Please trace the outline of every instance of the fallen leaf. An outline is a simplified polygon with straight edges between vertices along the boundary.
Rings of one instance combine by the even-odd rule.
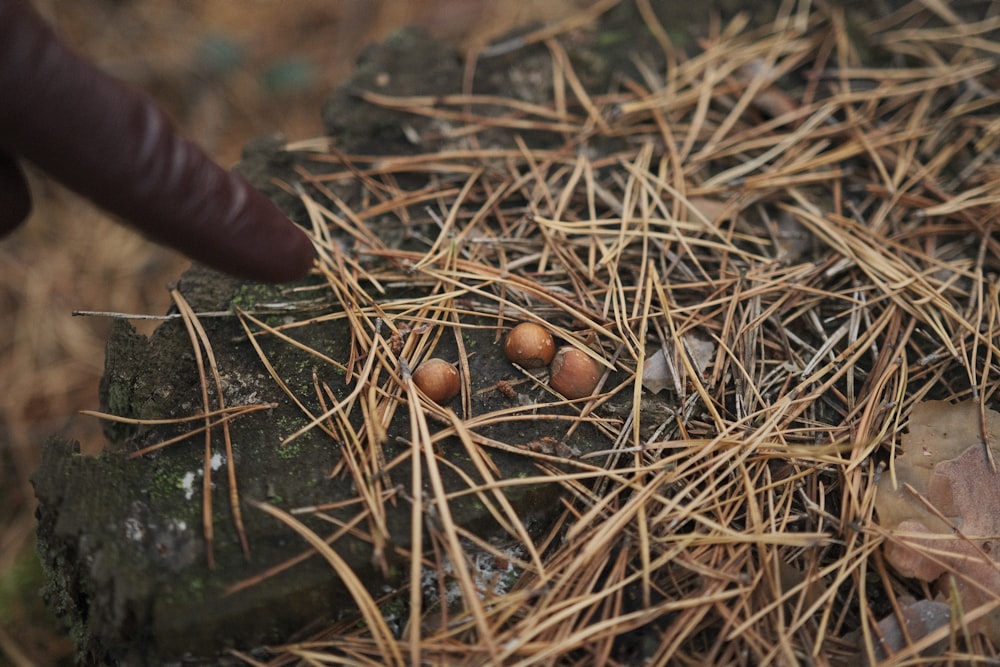
[[[682,394],[687,378],[683,362],[668,342],[669,350],[662,345],[647,356],[642,369],[642,383],[644,388],[653,393],[657,393],[664,389],[672,390]],[[703,376],[715,353],[715,344],[713,340],[698,334],[690,333],[682,336],[685,348],[692,365],[699,375]]]
[[[951,616],[950,606],[944,602],[928,600],[921,600],[901,606],[899,618],[894,613],[878,621],[878,633],[879,641],[875,642],[873,649],[874,657],[880,662],[906,648],[911,643],[916,642],[941,627],[949,624]],[[920,657],[928,657],[940,655],[947,648],[948,642],[946,637],[920,653]],[[854,632],[851,637],[860,645],[865,640],[860,632]]]
[[[776,245],[776,258],[784,264],[790,265],[807,260],[814,249],[816,238],[794,215],[787,211],[782,211],[775,217],[774,234]]]
[[[939,583],[943,595],[949,595],[949,576],[954,575],[954,589],[965,612],[984,604],[1000,600],[1000,474],[993,471],[981,437],[979,407],[974,403],[949,404],[941,401],[929,401],[915,406],[911,415],[909,433],[902,441],[903,454],[896,459],[896,487],[887,473],[879,482],[875,503],[880,525],[888,531],[885,553],[887,562],[903,576]],[[998,608],[972,627],[1000,642],[1000,612]],[[991,443],[1000,435],[1000,414],[990,410],[986,414],[987,430]],[[1000,458],[1000,451],[994,448],[994,458]]]

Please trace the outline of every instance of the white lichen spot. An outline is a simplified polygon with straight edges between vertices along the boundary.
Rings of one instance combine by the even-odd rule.
[[[197,476],[195,472],[186,472],[181,481],[181,485],[184,491],[185,499],[190,500],[193,498],[194,492],[194,481]]]
[[[195,487],[194,483],[196,479],[204,477],[204,469],[200,469],[185,473],[181,480],[180,485],[185,495],[185,499],[190,500],[194,497]],[[219,453],[214,453],[209,462],[213,472],[217,471],[226,463],[226,457]],[[215,488],[213,483],[212,488]]]
[[[483,600],[504,595],[512,588],[520,574],[520,570],[511,562],[524,556],[524,547],[518,544],[501,550],[502,558],[471,545],[464,545],[469,569],[479,598]],[[461,600],[462,594],[459,584],[455,579],[454,564],[446,554],[440,564],[440,568],[425,568],[422,572],[421,586],[425,596],[430,601],[435,602],[439,601],[439,577],[445,576],[445,605],[450,606]]]
[[[129,517],[125,519],[125,533],[126,539],[136,542],[142,542],[145,536],[145,528],[140,520],[134,517]]]

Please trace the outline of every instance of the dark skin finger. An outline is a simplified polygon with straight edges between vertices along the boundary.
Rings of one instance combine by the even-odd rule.
[[[219,168],[199,147],[181,138],[163,112],[150,99],[89,64],[68,49],[28,3],[17,0],[0,0],[0,150],[29,160],[61,182],[132,225],[153,240],[175,248],[205,264],[240,277],[277,282],[300,278],[312,267],[313,247],[306,234],[239,176]],[[16,215],[26,216],[27,209],[4,206],[0,216],[0,232],[17,226]],[[11,174],[0,163],[0,179]],[[0,196],[11,196],[0,180]]]

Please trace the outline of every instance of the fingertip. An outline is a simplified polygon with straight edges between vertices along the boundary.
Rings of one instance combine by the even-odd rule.
[[[306,276],[313,268],[315,257],[315,250],[311,240],[305,231],[286,218],[285,222],[287,229],[283,231],[285,242],[281,251],[276,254],[277,261],[272,262],[271,275],[264,278],[269,282],[288,282],[300,279]]]
[[[314,263],[315,249],[307,232],[287,217],[276,204],[235,173],[225,171],[224,184],[220,183],[211,190],[216,198],[198,208],[197,213],[203,214],[215,212],[194,227],[201,232],[190,239],[199,241],[198,249],[189,248],[188,253],[198,260],[234,275],[257,281],[274,283],[289,282],[300,279],[308,274]],[[217,208],[225,201],[239,202],[238,206],[224,210]]]

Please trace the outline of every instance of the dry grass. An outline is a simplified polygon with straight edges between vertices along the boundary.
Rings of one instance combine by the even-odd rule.
[[[998,83],[988,33],[995,22],[964,23],[944,11],[942,28],[916,2],[880,21],[850,27],[841,9],[788,11],[766,28],[750,31],[740,20],[715,27],[696,53],[681,52],[639,1],[669,65],[665,71],[638,57],[640,76],[613,93],[583,90],[559,42],[540,34],[553,59],[553,99],[545,105],[461,95],[431,100],[369,96],[370,101],[438,119],[449,151],[394,157],[316,153],[301,175],[328,296],[341,304],[357,338],[345,367],[358,390],[317,416],[304,409],[309,423],[348,443],[341,474],[356,480],[365,510],[358,526],[378,549],[385,546],[378,528],[388,491],[374,472],[387,465],[369,445],[394,411],[409,410],[414,477],[403,482],[413,508],[410,584],[382,600],[353,585],[359,612],[303,642],[272,648],[270,659],[243,657],[252,664],[634,664],[840,664],[875,659],[879,620],[899,611],[902,599],[932,597],[931,590],[895,576],[883,563],[873,505],[876,477],[890,464],[913,405],[928,397],[996,403],[1000,250],[993,228],[1000,199],[995,170]],[[595,419],[609,440],[605,453],[583,459],[518,449],[537,461],[537,479],[565,487],[563,514],[548,534],[534,541],[500,490],[521,480],[497,480],[489,461],[491,448],[512,448],[476,432],[491,421],[522,416],[527,408],[472,416],[467,384],[459,416],[420,397],[407,370],[447,335],[456,338],[471,317],[494,317],[497,335],[513,321],[533,319],[604,362],[609,372],[594,397],[574,404],[581,418]],[[514,554],[480,542],[477,548],[515,566],[518,581],[500,596],[478,579],[465,549],[477,540],[452,523],[438,471],[449,463],[436,445],[450,436],[478,463],[483,483],[469,485],[523,549]],[[656,424],[651,422],[640,376],[648,358],[659,349],[683,372]],[[566,137],[560,149],[485,148],[481,135],[497,130],[549,129]],[[436,226],[423,252],[390,249],[365,224],[386,215],[416,230]],[[956,626],[945,649],[955,662],[997,655],[996,648]],[[351,577],[331,550],[293,515],[263,506],[306,538],[347,581]],[[328,185],[360,177],[370,194],[367,206],[347,208]],[[422,583],[428,572],[462,592],[454,606],[433,604]],[[932,637],[915,637],[893,658],[896,664],[920,664]],[[379,285],[417,285],[423,297],[382,300]],[[690,352],[691,335],[715,342],[707,368]],[[390,628],[381,613],[398,602],[409,610],[403,628]],[[389,335],[405,323],[422,329],[393,347]],[[245,314],[243,323],[256,335],[281,335]],[[633,397],[625,414],[609,414],[613,396]],[[413,191],[398,186],[404,173],[428,184]],[[368,416],[360,428],[345,417],[356,407]]]

